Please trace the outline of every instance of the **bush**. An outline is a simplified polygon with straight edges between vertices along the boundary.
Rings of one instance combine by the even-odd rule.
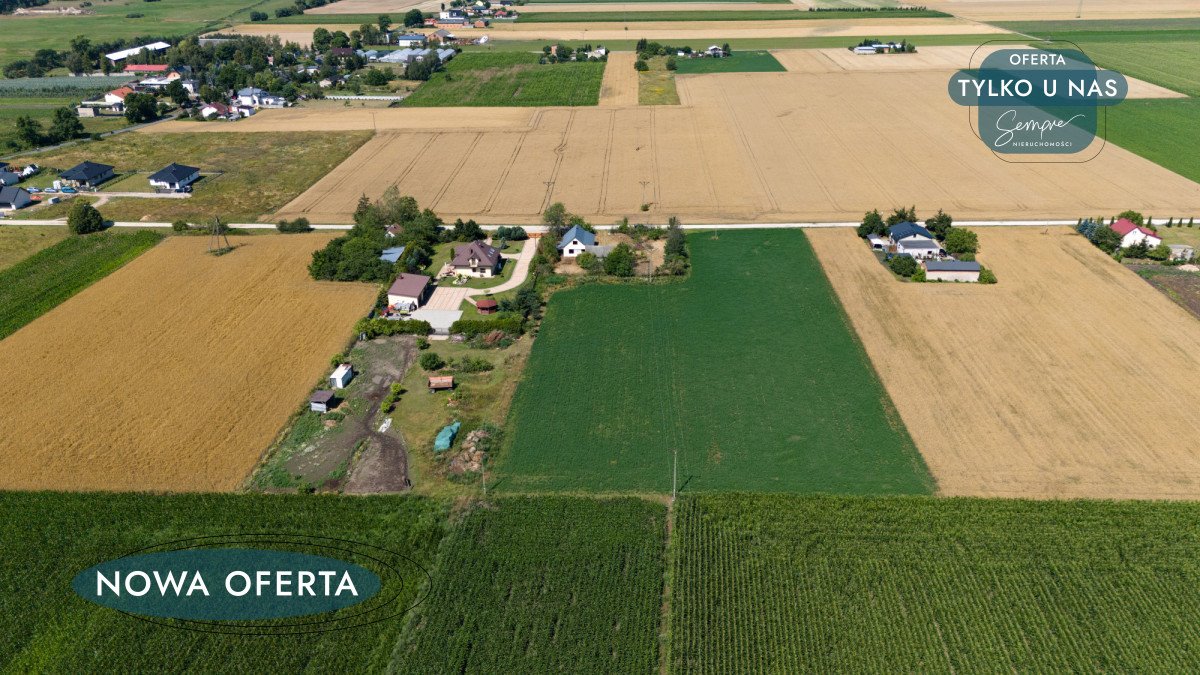
[[[1153,260],[1160,261],[1166,261],[1170,256],[1171,251],[1169,246],[1167,244],[1163,243],[1152,249],[1147,252],[1147,257]]]
[[[997,279],[994,273],[989,269],[981,267],[979,278],[979,283],[984,284],[993,284],[997,283]]]
[[[924,268],[918,267],[917,271],[910,277],[912,281],[920,283],[926,282],[926,272]]]
[[[392,320],[378,318],[374,319],[362,319],[355,326],[356,333],[365,335],[368,340],[376,337],[403,334],[409,334],[425,336],[432,333],[432,327],[428,322],[420,320]]]
[[[472,338],[495,331],[499,331],[513,335],[521,335],[524,321],[520,315],[510,315],[487,320],[461,319],[453,323],[449,331],[453,334],[461,334],[468,338]]]
[[[100,213],[88,202],[82,199],[76,198],[69,211],[67,220],[69,231],[73,234],[80,235],[98,232],[104,229],[104,220]]]
[[[633,251],[629,245],[624,243],[620,243],[612,250],[604,260],[604,271],[609,275],[621,277],[631,277],[634,273],[635,257]]]
[[[949,230],[944,241],[944,247],[946,251],[952,255],[956,255],[964,253],[976,253],[978,249],[978,236],[972,231],[959,228]]]
[[[270,17],[265,12],[255,11],[250,12],[250,20],[253,22],[258,22],[265,21]]]
[[[912,257],[908,255],[899,255],[891,258],[888,263],[889,267],[893,273],[903,277],[911,277],[919,268],[917,261]]]
[[[420,356],[419,363],[422,368],[427,371],[436,371],[441,369],[447,364],[436,352],[425,352]]]
[[[280,220],[277,224],[277,230],[282,233],[300,233],[309,232],[313,229],[309,221],[303,216],[291,221],[286,220]]]
[[[390,384],[389,392],[385,397],[381,403],[380,408],[381,413],[386,414],[391,413],[403,392],[402,386],[399,382]]]
[[[501,226],[495,231],[494,238],[509,241],[523,241],[528,239],[529,235],[522,227],[516,226],[511,227],[505,226]]]
[[[598,270],[600,266],[600,261],[595,254],[585,251],[577,256],[576,261],[580,268],[590,272]]]
[[[190,227],[188,223],[184,220],[177,220],[172,223],[172,230],[177,233],[184,233],[189,231]]]
[[[677,70],[677,65],[675,57],[669,57],[666,62],[666,69],[669,71],[673,71]]]
[[[648,65],[645,60],[639,59],[635,61],[634,67],[636,71],[643,72],[648,70]]]
[[[450,365],[453,370],[458,373],[470,373],[487,372],[494,369],[494,365],[485,359],[479,358],[474,358],[469,356],[451,360]]]
[[[430,348],[431,344],[427,338],[421,337],[416,340],[416,345],[419,350],[425,350]]]

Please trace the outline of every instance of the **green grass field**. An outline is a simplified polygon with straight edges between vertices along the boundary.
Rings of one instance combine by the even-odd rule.
[[[552,12],[536,12],[536,7],[520,14],[519,23],[628,22],[725,21],[756,21],[833,19],[840,20],[882,18],[939,18],[949,16],[940,12],[929,10],[880,13],[875,12],[837,11],[814,12],[803,10],[753,10],[637,11]]]
[[[8,98],[0,97],[0,153],[17,149],[16,121],[18,117],[28,116],[42,124],[44,130],[48,130],[53,118],[54,112],[57,108],[66,107],[74,108],[79,102],[79,98],[74,99],[58,97],[33,97],[29,98],[13,97]],[[85,118],[81,120],[86,133],[102,133],[126,127],[128,123],[123,116],[104,116],[106,117]]]
[[[909,498],[875,499],[723,495],[688,498],[677,504],[671,594],[671,671],[676,672],[1180,672],[1194,668],[1200,632],[1192,618],[1200,604],[1200,538],[1194,524],[1200,513],[1197,504],[1078,502]]]
[[[404,555],[430,570],[445,527],[445,503],[402,497],[343,499],[288,495],[188,495],[0,493],[0,541],[4,541],[5,557],[0,574],[0,662],[11,672],[381,672],[386,668],[406,618],[402,615],[353,629],[281,637],[210,634],[157,625],[91,604],[72,594],[70,583],[75,574],[97,563],[146,547],[191,537],[249,533],[301,534],[348,539]],[[385,583],[381,598],[395,594],[401,607],[411,604],[427,577],[409,562],[399,575],[380,574]],[[338,556],[380,572],[380,566],[362,556]]]
[[[751,38],[732,40],[720,35],[681,41],[670,40],[672,46],[680,47],[689,46],[695,50],[702,50],[714,44],[720,45],[729,41],[734,52],[746,50],[844,48],[868,38],[878,39],[879,35],[863,34],[858,36],[781,37],[769,38]],[[464,46],[464,53],[540,52],[547,40],[509,40],[491,40],[486,46]],[[919,47],[930,46],[980,45],[994,38],[994,35],[944,35],[904,36]],[[626,40],[605,40],[604,45],[613,51],[636,51],[637,37]],[[595,45],[595,41],[569,40],[554,41],[572,48],[589,44]]]
[[[837,302],[803,232],[776,230],[693,234],[689,238],[695,270],[685,282],[650,286],[593,285],[554,294],[509,415],[509,442],[498,466],[499,489],[518,491],[632,491],[670,493],[673,450],[678,450],[679,480],[685,491],[742,490],[847,493],[924,493],[932,488],[931,479]]]
[[[78,35],[85,35],[94,43],[145,36],[181,37],[205,30],[212,30],[237,22],[248,21],[250,10],[263,11],[271,14],[275,8],[293,5],[287,0],[170,0],[159,2],[145,2],[141,0],[113,0],[94,3],[90,8],[95,14],[72,16],[6,16],[0,19],[0,65],[31,56],[38,48],[69,50],[69,40]],[[141,17],[129,18],[128,14],[141,14]]]
[[[539,65],[540,54],[513,52],[475,52],[462,54],[450,61],[444,72],[436,73],[402,103],[406,106],[577,106],[597,105],[605,62],[573,62]]]
[[[403,647],[397,651],[396,670],[413,674],[468,672],[650,673],[658,670],[660,625],[665,557],[666,509],[660,504],[634,499],[596,501],[568,498],[498,499],[488,507],[475,507],[446,539],[438,563],[438,576],[429,598],[423,602]]]
[[[1195,38],[1194,32],[1200,29],[1200,18],[1178,18],[1174,19],[1124,19],[1102,20],[1063,20],[1000,22],[988,22],[1002,28],[1034,37],[1069,40],[1090,35],[1107,40],[1122,40],[1131,38],[1136,41],[1153,41],[1159,39],[1174,40],[1181,36]]]
[[[676,74],[693,74],[743,72],[782,72],[786,70],[768,51],[739,51],[735,49],[731,56],[723,58],[678,58]]]
[[[1200,31],[1196,31],[1196,39],[1188,41],[1146,42],[1078,42],[1081,49],[1097,64],[1105,68],[1116,70],[1129,77],[1140,79],[1195,97],[1200,95]]]
[[[372,136],[370,131],[352,132],[207,133],[177,134],[128,133],[98,142],[92,142],[26,157],[47,169],[67,169],[86,159],[114,165],[118,172],[154,172],[173,162],[195,166],[218,175],[206,176],[196,185],[193,195],[186,199],[156,199],[116,198],[100,208],[106,219],[124,221],[147,220],[161,222],[185,219],[191,222],[209,222],[214,215],[237,222],[252,221],[285,205],[339,164]],[[21,210],[18,216],[26,218],[46,218],[46,212],[38,208]],[[213,122],[193,122],[196,126],[218,124]]]
[[[61,241],[68,235],[67,227],[26,226],[3,224],[0,228],[0,271],[9,267],[37,252]]]
[[[4,338],[125,264],[158,243],[163,236],[147,230],[130,233],[106,232],[67,238],[32,255],[0,272],[0,339]]]
[[[1200,182],[1200,157],[1193,149],[1200,146],[1200,99],[1170,99],[1125,101],[1107,109],[1107,140],[1146,158],[1193,181]],[[1162,214],[1163,219],[1182,214]]]

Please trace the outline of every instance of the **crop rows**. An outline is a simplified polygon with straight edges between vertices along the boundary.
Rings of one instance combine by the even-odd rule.
[[[605,64],[601,62],[570,62],[551,64],[538,64],[539,54],[511,52],[461,54],[449,63],[445,72],[437,73],[403,102],[408,106],[580,106],[597,104]]]
[[[1194,667],[1200,631],[1193,619],[1200,608],[1200,537],[1193,526],[1200,509],[1192,504],[850,498],[728,495],[690,498],[677,503],[671,607],[671,668],[676,672],[956,672],[1183,671]]]
[[[664,560],[665,509],[660,505],[634,499],[599,501],[559,498],[518,498],[477,507],[451,532],[438,562],[438,577],[394,663],[404,673],[492,672],[649,673],[657,670]]]

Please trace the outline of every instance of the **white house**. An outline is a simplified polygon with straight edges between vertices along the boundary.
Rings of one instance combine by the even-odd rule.
[[[271,108],[284,107],[288,104],[283,97],[272,95],[264,90],[253,87],[247,87],[237,91],[237,103],[239,106],[254,107],[266,107]]]
[[[926,269],[926,281],[978,282],[981,270],[979,263],[972,261],[940,260],[927,260],[922,262],[922,266]]]
[[[574,226],[565,233],[557,246],[560,253],[563,258],[574,258],[587,251],[587,248],[596,245],[596,235],[579,226]]]
[[[126,97],[136,92],[128,86],[124,86],[106,93],[103,100],[106,105],[112,107],[117,107],[122,106]]]
[[[940,246],[935,242],[932,234],[926,228],[911,222],[903,222],[888,228],[888,238],[894,253],[910,255],[918,260],[938,257],[945,255]]]
[[[222,103],[207,103],[200,110],[201,116],[206,119],[210,119],[216,117],[228,117],[231,112],[231,107]]]
[[[333,389],[343,389],[348,385],[355,375],[352,365],[348,363],[341,363],[330,376],[330,384]]]
[[[868,54],[876,54],[878,51],[875,46],[862,45],[854,47],[853,53],[861,55]]]
[[[193,183],[200,178],[200,168],[172,163],[149,177],[149,184],[159,192],[179,192],[184,191]]]
[[[402,273],[396,279],[389,289],[387,294],[389,307],[398,311],[412,311],[418,308],[427,298],[431,280],[428,276],[406,273]]]
[[[476,241],[454,248],[455,255],[451,261],[451,266],[456,275],[479,277],[483,278],[492,277],[499,274],[502,261],[501,253],[495,248],[480,241]]]
[[[1127,219],[1121,219],[1109,226],[1122,237],[1120,248],[1127,248],[1144,242],[1150,248],[1154,248],[1162,244],[1162,239],[1151,230],[1145,227],[1139,226]]]

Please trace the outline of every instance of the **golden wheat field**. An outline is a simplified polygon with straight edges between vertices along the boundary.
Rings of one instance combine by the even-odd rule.
[[[261,454],[351,336],[353,322],[369,309],[377,293],[373,286],[310,281],[305,270],[311,252],[326,242],[328,234],[241,237],[235,250],[219,258],[207,255],[205,238],[173,237],[1,342],[0,369],[7,378],[0,399],[4,422],[0,440],[0,489],[183,491],[223,491],[235,489],[254,467]]]
[[[536,223],[548,204],[559,201],[595,223],[642,217],[641,204],[649,204],[649,216],[660,221],[674,215],[693,222],[857,221],[866,210],[912,203],[925,212],[943,208],[962,219],[1051,218],[1073,220],[1083,213],[1117,213],[1129,207],[1152,213],[1200,214],[1200,185],[1111,144],[1090,162],[1066,164],[1009,163],[1000,161],[973,135],[968,112],[945,96],[946,71],[741,73],[678,77],[681,106],[541,108],[519,114],[491,115],[492,109],[439,109],[440,119],[422,110],[386,109],[360,120],[382,130],[371,141],[280,211],[279,217],[305,216],[315,222],[348,222],[361,194],[376,198],[392,185],[448,218],[469,218],[492,223]],[[308,111],[266,111],[235,127],[246,130],[320,124],[321,116]],[[458,122],[466,114],[512,126],[464,127]],[[321,113],[344,123],[335,110]],[[905,105],[882,106],[885,101],[905,101]]]
[[[894,278],[850,230],[808,232],[820,260],[884,384],[944,494],[1036,498],[1200,498],[1200,453],[1194,442],[1200,431],[1200,413],[1194,403],[1194,384],[1200,380],[1200,322],[1135,275],[1066,228],[979,228],[980,261],[998,275],[998,285],[904,283]]]

